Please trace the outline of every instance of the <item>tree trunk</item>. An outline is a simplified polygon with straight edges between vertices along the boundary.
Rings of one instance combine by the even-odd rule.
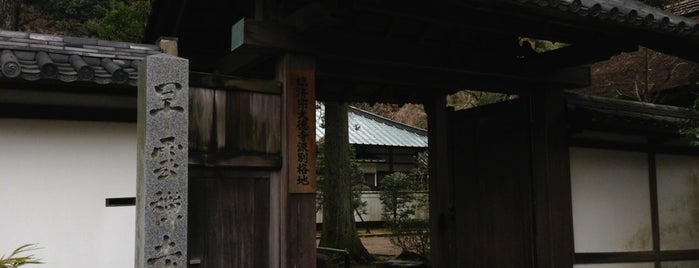
[[[352,205],[352,185],[349,142],[348,133],[348,103],[333,102],[327,101],[325,105],[325,181],[326,185],[323,197],[323,220],[320,246],[349,250],[353,259],[360,263],[366,263],[372,261],[373,259],[361,242],[357,234]]]
[[[19,0],[0,0],[0,29],[16,31],[18,26],[17,24],[18,20]]]

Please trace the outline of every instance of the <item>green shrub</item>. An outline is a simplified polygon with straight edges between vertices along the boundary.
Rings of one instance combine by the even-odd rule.
[[[382,204],[382,217],[385,222],[386,228],[394,234],[389,238],[391,243],[399,247],[404,251],[409,251],[428,257],[430,248],[429,237],[429,220],[415,219],[416,212],[421,209],[427,207],[427,197],[423,195],[419,195],[416,191],[420,186],[418,181],[401,172],[396,172],[384,177],[381,181],[379,197]]]

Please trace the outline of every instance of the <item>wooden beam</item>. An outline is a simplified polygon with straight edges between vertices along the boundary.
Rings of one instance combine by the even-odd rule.
[[[135,123],[137,119],[136,110],[132,108],[130,109],[108,108],[84,107],[45,105],[4,103],[0,105],[0,118],[15,118],[38,119],[63,120],[90,121],[98,121],[121,122]]]
[[[684,145],[686,146],[669,144],[652,144],[615,141],[593,139],[585,138],[570,138],[570,146],[589,148],[609,149],[626,151],[639,152],[664,154],[683,155],[687,155],[694,156],[699,155],[699,148],[692,146]]]
[[[323,59],[318,61],[317,74],[319,80],[336,80],[420,88],[425,89],[436,89],[459,90],[466,89],[488,91],[516,92],[524,88],[524,85],[557,85],[562,87],[573,88],[583,87],[590,85],[589,67],[585,66],[575,67],[548,73],[533,73],[526,75],[506,74],[482,71],[404,64],[389,62],[369,62],[350,60],[333,60]]]
[[[539,66],[549,66],[549,68],[561,68],[572,67],[591,63],[606,60],[623,52],[628,52],[638,50],[638,45],[632,44],[619,44],[613,45],[609,43],[604,43],[607,45],[602,45],[598,42],[596,43],[580,43],[554,50],[525,57],[524,60],[531,64]]]
[[[670,251],[661,251],[656,255],[651,251],[629,252],[590,253],[575,253],[575,263],[580,264],[606,263],[625,262],[651,262],[656,260],[665,261],[694,260],[699,259],[699,250],[674,250]]]
[[[101,93],[89,94],[48,90],[18,89],[0,89],[0,105],[9,104],[45,105],[52,106],[77,107],[92,108],[135,110],[137,104],[137,100],[135,96],[124,96],[108,94],[99,94]]]
[[[576,81],[551,81],[551,74],[545,71],[535,72],[523,65],[521,60],[499,58],[494,55],[489,55],[488,61],[483,61],[482,51],[470,52],[467,46],[463,48],[463,55],[446,54],[434,49],[428,49],[423,46],[401,42],[372,40],[351,36],[332,36],[310,37],[300,34],[289,27],[245,19],[233,25],[231,50],[233,57],[245,58],[248,62],[238,62],[233,66],[221,67],[232,72],[254,61],[282,51],[296,52],[316,56],[318,63],[317,71],[320,79],[324,76],[374,82],[407,86],[438,87],[461,89],[487,82],[503,83],[515,86],[523,83],[530,84],[544,84],[553,83],[560,86],[571,87],[587,86],[590,80]],[[459,59],[458,63],[463,65],[452,65],[454,58]],[[389,77],[383,75],[390,72]]]
[[[190,152],[189,159],[189,164],[192,165],[208,167],[236,168],[253,169],[259,169],[278,170],[281,166],[281,157],[278,155],[233,155],[211,154],[196,152]]]
[[[281,83],[277,81],[271,80],[253,79],[217,74],[194,72],[190,72],[190,84],[191,86],[215,89],[233,90],[240,91],[245,91],[264,94],[281,95]]]
[[[473,31],[489,32],[508,35],[528,37],[563,42],[571,42],[577,40],[590,40],[589,36],[582,32],[575,32],[575,34],[567,34],[570,25],[564,27],[542,19],[523,18],[512,16],[505,18],[501,15],[494,15],[493,9],[503,12],[502,10],[492,7],[494,1],[489,1],[487,5],[492,6],[488,9],[470,1],[463,1],[469,3],[462,3],[458,1],[451,1],[447,4],[426,5],[420,2],[411,3],[403,1],[398,4],[382,1],[363,1],[359,3],[354,3],[353,9],[361,12],[417,21],[441,27],[452,28]],[[564,37],[561,33],[566,33]]]

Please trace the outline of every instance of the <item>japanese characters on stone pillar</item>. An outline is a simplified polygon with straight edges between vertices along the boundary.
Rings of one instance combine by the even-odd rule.
[[[147,56],[139,70],[138,101],[138,184],[137,189],[136,268],[167,267],[187,267],[187,226],[188,180],[188,60],[164,54]]]
[[[289,78],[287,86],[287,101],[286,106],[288,110],[288,115],[286,119],[288,123],[288,140],[287,149],[288,155],[289,193],[315,193],[317,187],[316,182],[315,155],[316,155],[315,132],[315,75],[313,70],[299,69],[290,69],[288,74]]]

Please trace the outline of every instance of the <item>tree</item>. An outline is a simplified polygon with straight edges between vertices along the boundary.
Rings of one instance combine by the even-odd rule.
[[[11,30],[17,30],[19,7],[19,0],[0,0],[0,29]]]
[[[359,165],[356,160],[356,154],[353,146],[349,146],[350,164],[350,171],[352,183],[352,208],[359,216],[367,214],[366,208],[367,202],[362,200],[361,194],[365,187],[363,174],[359,167]],[[323,208],[323,201],[327,187],[325,180],[326,175],[324,174],[325,166],[325,143],[323,138],[318,145],[317,149],[316,164],[318,176],[318,192],[316,195],[316,212]]]
[[[111,9],[113,0],[28,0],[22,1],[18,29],[24,31],[58,34],[85,37],[96,37],[97,31],[99,20],[106,15],[107,11]]]
[[[103,39],[132,42],[139,42],[143,34],[150,9],[150,2],[146,0],[28,0],[24,1],[12,0],[0,0],[0,14],[5,20],[1,28],[42,33],[61,34],[82,37],[98,37]],[[15,13],[9,11],[15,8]]]
[[[356,262],[365,263],[372,261],[373,257],[368,252],[359,239],[357,232],[352,204],[352,178],[351,173],[348,125],[348,104],[329,100],[325,105],[325,155],[324,182],[326,190],[323,194],[323,227],[319,246],[345,249],[349,250],[351,256]]]
[[[407,103],[402,105],[385,103],[375,103],[371,104],[365,102],[361,103],[352,103],[352,106],[356,107],[362,110],[370,112],[395,121],[415,127],[425,129],[427,128],[427,117],[422,104],[415,104]]]
[[[109,11],[103,19],[99,22],[98,31],[99,38],[113,40],[132,42],[140,42],[144,33],[150,9],[150,2],[143,0],[138,0],[128,5],[123,3],[117,2],[115,8]]]

